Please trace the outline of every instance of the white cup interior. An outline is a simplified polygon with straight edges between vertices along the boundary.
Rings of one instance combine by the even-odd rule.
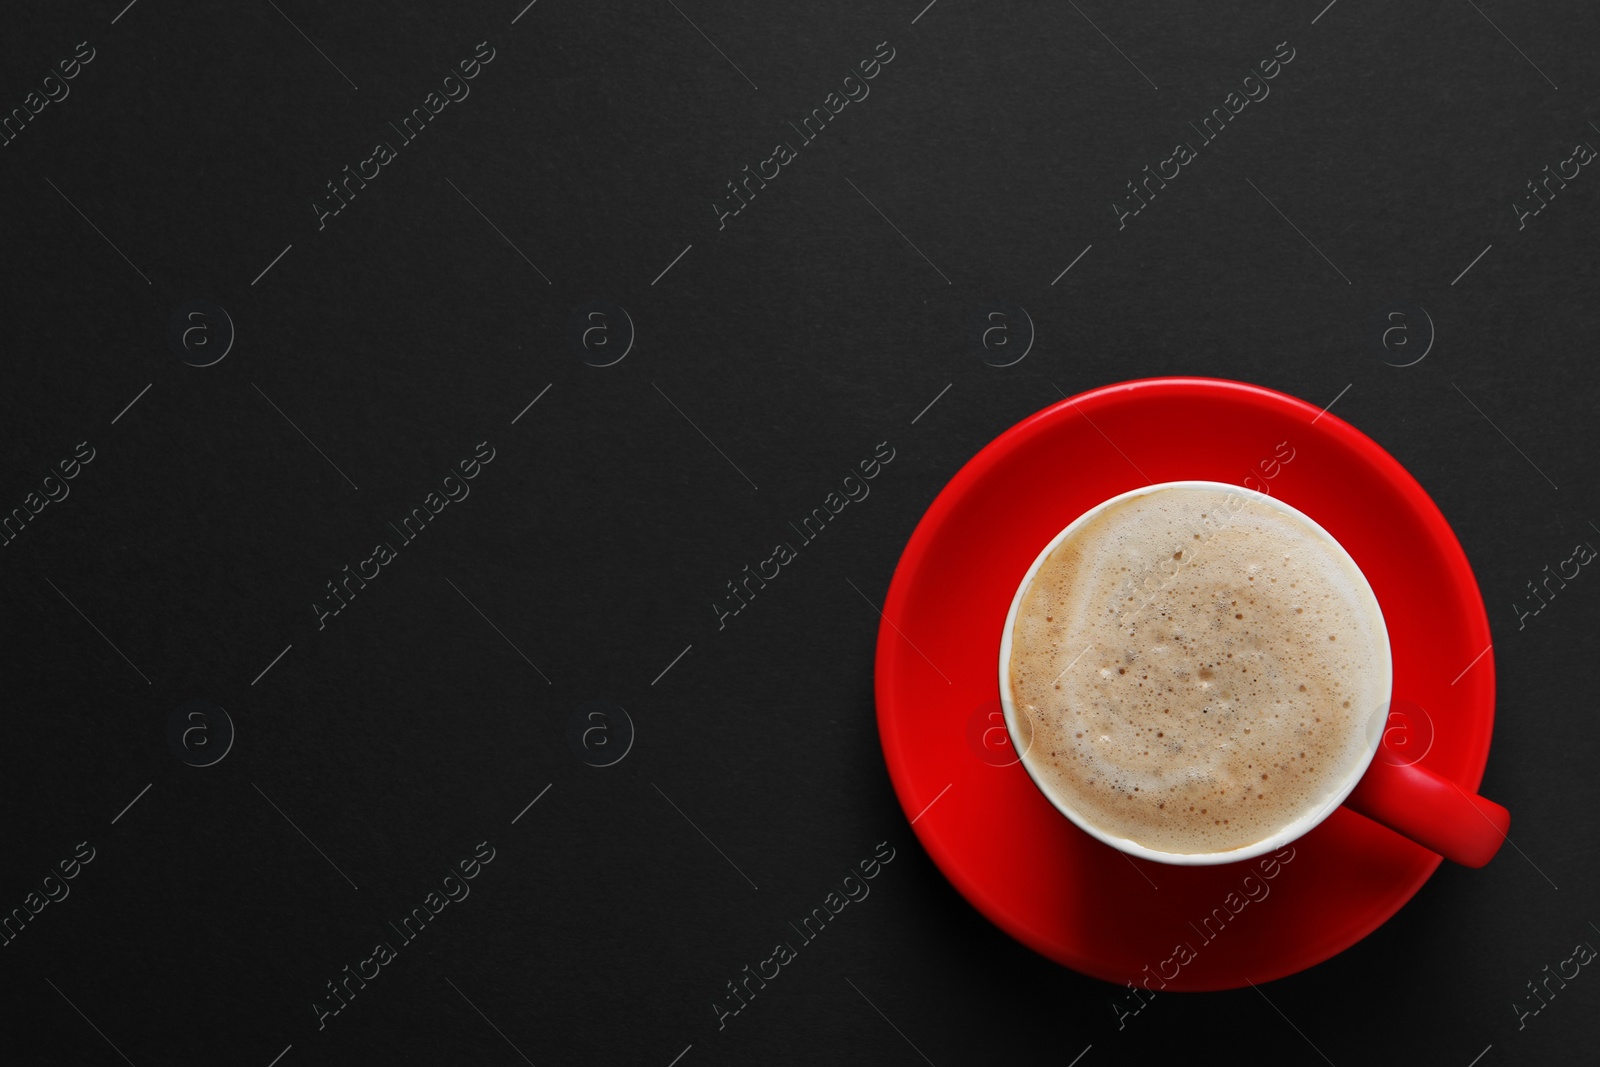
[[[1146,486],[1113,497],[1086,511],[1055,536],[1038,555],[1019,584],[1007,616],[1000,645],[999,668],[1000,697],[1008,733],[1023,766],[1041,792],[1064,815],[1089,835],[1130,855],[1175,865],[1212,865],[1247,860],[1281,848],[1311,830],[1342,804],[1366,771],[1379,746],[1392,696],[1392,660],[1386,625],[1376,595],[1348,552],[1319,524],[1299,510],[1271,496],[1228,483],[1205,481],[1175,481]],[[1384,701],[1371,712],[1366,728],[1366,745],[1345,776],[1320,804],[1262,840],[1230,851],[1199,853],[1177,853],[1155,849],[1098,828],[1050,788],[1030,763],[1031,724],[1023,724],[1012,695],[1009,670],[1014,625],[1024,596],[1033,579],[1051,553],[1097,515],[1122,501],[1177,487],[1229,492],[1273,507],[1295,519],[1350,564],[1377,622],[1381,639]]]

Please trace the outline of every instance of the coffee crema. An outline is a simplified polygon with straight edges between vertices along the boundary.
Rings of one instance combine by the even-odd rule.
[[[1024,732],[1023,759],[1039,784],[1099,831],[1164,853],[1224,853],[1262,841],[1334,800],[1368,752],[1387,714],[1391,663],[1383,620],[1364,577],[1332,540],[1295,516],[1245,492],[1173,485],[1120,501],[1097,513],[1054,548],[1035,573],[1017,608],[1009,664],[1011,695]]]

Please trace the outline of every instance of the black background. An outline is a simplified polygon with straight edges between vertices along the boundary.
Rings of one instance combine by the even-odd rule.
[[[96,57],[0,154],[6,260],[0,509],[16,507],[84,440],[96,456],[0,555],[6,703],[2,909],[17,907],[82,840],[96,857],[0,954],[12,1061],[48,1063],[631,1063],[846,1063],[1131,1062],[1212,1046],[1289,1063],[1499,1062],[1589,1062],[1600,981],[1585,972],[1519,1029],[1527,982],[1600,935],[1592,686],[1600,580],[1582,575],[1518,628],[1526,583],[1600,535],[1594,492],[1595,188],[1591,166],[1519,229],[1513,202],[1596,131],[1596,14],[1586,5],[1287,3],[1216,6],[937,2],[892,4],[576,3],[337,4],[117,1],[8,8],[0,49],[0,106],[10,111],[85,39]],[[1122,379],[1177,373],[1242,378],[1326,405],[1389,449],[1439,502],[1476,569],[1495,635],[1499,727],[1482,792],[1512,809],[1514,843],[1480,872],[1445,866],[1391,922],[1341,956],[1258,992],[1162,996],[1119,1031],[1112,987],[1059,968],[1009,940],[956,895],[920,849],[889,786],[874,722],[874,604],[921,513],[960,464],[1009,425],[1067,394]],[[790,516],[809,510],[883,440],[897,457],[818,545],[720,632],[712,604]],[[722,1030],[710,1003],[880,841],[897,853],[862,901]],[[1196,161],[1120,230],[1111,202],[1286,40],[1296,58]],[[308,606],[484,440],[495,460],[324,629]],[[483,840],[495,860],[323,1030],[311,1004]],[[884,40],[895,50],[870,88],[722,229],[712,204]],[[495,51],[469,88],[320,231],[313,203],[484,40]],[[225,706],[238,735],[221,763],[187,767],[166,740],[173,711],[194,698]],[[167,340],[173,313],[193,299],[225,307],[238,336],[220,364],[190,367]],[[570,315],[589,300],[626,308],[637,338],[620,364],[595,368],[568,342]],[[566,741],[569,722],[596,700],[625,707],[637,732],[625,760],[597,769]],[[969,343],[973,314],[996,304],[1026,307],[1037,336],[1020,364],[993,367]],[[1409,348],[1383,347],[1373,323],[1399,307],[1424,307],[1437,333],[1425,359],[1415,311]]]

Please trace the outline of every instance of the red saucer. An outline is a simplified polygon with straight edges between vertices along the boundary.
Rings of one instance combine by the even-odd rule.
[[[1261,860],[1214,866],[1181,867],[1132,859],[1082,833],[1041,795],[1005,743],[996,681],[1000,633],[1015,589],[1039,551],[1061,529],[1095,503],[1150,482],[1196,479],[1232,482],[1271,493],[1314,518],[1344,545],[1368,578],[1386,618],[1394,659],[1394,699],[1417,727],[1421,764],[1476,793],[1488,757],[1493,721],[1494,673],[1488,623],[1476,580],[1452,531],[1422,487],[1376,443],[1337,417],[1299,399],[1256,386],[1217,379],[1163,378],[1108,385],[1054,405],[1006,431],[963,467],[933,502],[909,541],[889,589],[875,657],[879,732],[895,790],[926,850],[959,892],[1002,929],[1049,958],[1103,980],[1179,990],[1221,990],[1286,976],[1323,961],[1368,935],[1412,897],[1441,862],[1438,856],[1343,807],[1294,845],[1292,857],[1266,872]]]

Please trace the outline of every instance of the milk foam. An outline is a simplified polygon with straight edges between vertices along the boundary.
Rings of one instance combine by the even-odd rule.
[[[1228,852],[1264,839],[1334,799],[1386,716],[1390,665],[1382,618],[1362,576],[1345,554],[1303,522],[1245,493],[1172,486],[1120,502],[1103,511],[1057,546],[1035,574],[1018,608],[1009,663],[1013,701],[1033,727],[1026,765],[1042,784],[1099,830],[1166,853]]]

